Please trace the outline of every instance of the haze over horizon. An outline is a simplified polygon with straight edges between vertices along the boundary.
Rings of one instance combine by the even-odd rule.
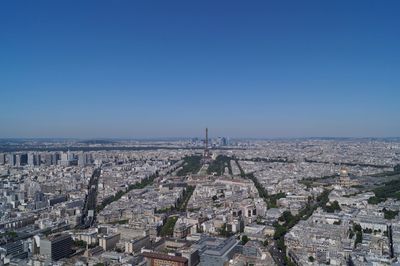
[[[400,34],[399,1],[387,1],[383,4],[376,1],[286,1],[262,1],[249,3],[234,1],[171,2],[91,1],[8,1],[0,5],[0,138],[37,138],[56,137],[79,138],[160,138],[185,136],[190,137],[201,136],[205,127],[209,127],[211,136],[268,138],[313,137],[400,137]]]

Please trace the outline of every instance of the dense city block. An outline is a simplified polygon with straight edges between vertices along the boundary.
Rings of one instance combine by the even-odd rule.
[[[190,139],[167,141],[79,141],[65,140],[53,141],[35,140],[3,141],[0,146],[0,265],[188,265],[213,266],[280,265],[391,265],[400,262],[400,142],[394,139],[310,139],[288,140],[241,140],[222,138]]]

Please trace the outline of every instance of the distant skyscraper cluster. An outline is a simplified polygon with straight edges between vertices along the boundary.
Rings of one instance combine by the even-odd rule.
[[[208,132],[208,128],[206,128],[206,134],[204,139],[199,138],[195,138],[191,139],[191,143],[190,144],[194,146],[202,146],[207,147],[204,149],[219,147],[227,146],[231,145],[230,139],[226,137],[218,136],[220,137],[210,138],[209,139]]]
[[[33,166],[39,166],[43,165],[48,166],[55,165],[70,166],[74,165],[83,166],[89,165],[93,163],[93,158],[91,154],[82,152],[75,153],[69,152],[46,152],[36,153],[38,152],[20,153],[0,153],[0,165],[8,165],[17,167],[26,165]]]

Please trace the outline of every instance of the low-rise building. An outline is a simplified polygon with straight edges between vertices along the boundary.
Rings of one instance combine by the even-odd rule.
[[[145,258],[147,262],[147,266],[188,266],[188,259],[180,256],[173,256],[161,253],[151,252],[145,252],[141,254],[145,257]]]
[[[120,234],[118,233],[114,234],[103,235],[99,236],[99,246],[101,246],[106,252],[115,248],[120,239]]]

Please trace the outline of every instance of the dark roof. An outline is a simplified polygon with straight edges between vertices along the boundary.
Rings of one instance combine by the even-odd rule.
[[[147,258],[158,259],[171,261],[184,263],[188,262],[187,258],[176,256],[172,256],[165,254],[161,253],[147,252],[143,252],[142,255]]]

